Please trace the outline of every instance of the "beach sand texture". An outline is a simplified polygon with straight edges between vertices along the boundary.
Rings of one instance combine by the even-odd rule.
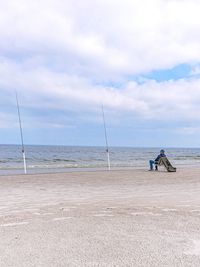
[[[200,169],[182,169],[175,173],[159,172],[149,172],[145,170],[82,172],[34,175],[0,176],[0,267],[43,267],[104,266],[142,266],[146,267],[181,266],[200,266]]]

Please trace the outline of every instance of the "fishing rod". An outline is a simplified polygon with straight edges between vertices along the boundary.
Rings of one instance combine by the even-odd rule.
[[[112,169],[111,168],[110,163],[110,159],[109,148],[108,143],[107,132],[105,119],[104,108],[103,103],[102,105],[102,113],[104,128],[105,139],[106,145],[107,160],[108,164],[108,170]]]
[[[27,171],[26,159],[25,152],[23,137],[23,133],[22,128],[21,118],[19,104],[18,98],[17,91],[15,91],[16,99],[17,108],[18,112],[19,125],[20,129],[21,142],[22,152],[24,167],[24,172],[26,175]]]

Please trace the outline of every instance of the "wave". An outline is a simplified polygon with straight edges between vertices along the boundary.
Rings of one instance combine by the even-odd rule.
[[[62,159],[58,158],[56,159],[50,160],[48,161],[59,162],[71,162],[75,163],[76,161],[76,160]]]

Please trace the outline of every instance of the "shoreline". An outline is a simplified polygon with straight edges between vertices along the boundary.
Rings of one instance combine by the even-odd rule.
[[[40,169],[41,168],[35,169],[28,169],[27,167],[27,173],[26,175],[34,175],[39,174],[37,175],[44,174],[57,174],[62,173],[60,174],[69,173],[75,173],[90,172],[94,172],[109,171],[107,167],[98,168],[92,167],[93,168],[88,167],[88,168],[83,167],[83,168],[78,167],[76,168],[59,168],[61,169],[56,168],[52,168]],[[0,169],[0,176],[10,176],[21,175],[25,175],[23,172],[23,169]],[[139,170],[148,171],[148,166],[147,164],[146,169],[144,166],[128,167],[111,167],[111,171],[135,171]],[[196,169],[200,169],[200,165],[196,164],[192,165],[191,164],[186,165],[182,164],[178,165],[177,163],[176,167],[177,169],[177,173],[179,170]],[[159,171],[163,172],[166,171],[162,166]]]

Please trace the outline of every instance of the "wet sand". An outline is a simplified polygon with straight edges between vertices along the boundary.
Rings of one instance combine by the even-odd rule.
[[[46,266],[50,267],[97,266],[150,266],[154,267],[159,266],[200,266],[200,169],[184,169],[174,173],[168,173],[163,171],[153,172],[142,170],[84,172],[32,175],[0,176],[0,267],[13,267]]]

